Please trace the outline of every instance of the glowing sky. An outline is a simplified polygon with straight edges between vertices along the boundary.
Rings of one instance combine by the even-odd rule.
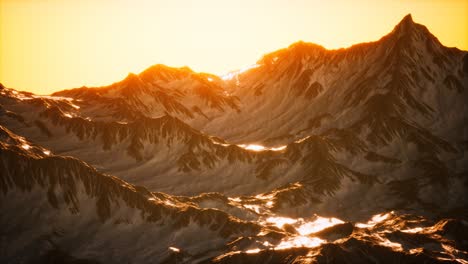
[[[415,21],[425,25],[446,45],[468,50],[468,1],[462,0],[317,0],[141,0],[0,0],[0,80],[5,86],[42,94],[73,87],[106,85],[122,79],[130,72],[138,73],[153,64],[160,63],[177,67],[186,65],[195,70],[220,74],[254,63],[264,54],[287,46],[299,40],[320,44],[328,48],[346,47],[356,43],[376,40],[390,31],[406,14],[411,13]]]

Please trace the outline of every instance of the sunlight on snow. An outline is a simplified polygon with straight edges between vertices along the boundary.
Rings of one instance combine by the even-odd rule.
[[[235,198],[229,197],[228,198],[229,200],[235,202],[241,202],[242,200],[238,197],[233,197]]]
[[[401,232],[410,233],[418,233],[423,231],[425,230],[421,227],[417,227],[415,228],[403,230],[401,230]]]
[[[272,194],[267,194],[269,195],[263,194],[259,194],[255,196],[255,198],[263,200],[273,199],[274,197],[274,195]]]
[[[281,151],[287,148],[287,146],[285,145],[277,147],[266,147],[262,145],[256,144],[239,144],[235,146],[237,146],[244,149],[254,151]],[[223,143],[218,142],[214,140],[212,140],[212,143],[218,145],[220,145],[226,147],[231,146],[231,144]]]
[[[269,151],[267,150],[274,151],[280,151],[286,149],[287,146],[286,145],[278,147],[268,148],[264,146],[256,144],[240,144],[238,146],[247,150],[258,151]]]
[[[294,237],[286,239],[280,242],[274,249],[278,250],[299,247],[306,247],[311,248],[319,246],[327,241],[314,237],[300,236],[296,236],[298,237]]]
[[[72,107],[76,109],[80,109],[80,107],[72,103],[75,99],[68,97],[57,96],[39,95],[32,95],[32,98],[39,98],[52,100],[61,101],[67,101]]]
[[[248,209],[252,210],[258,214],[260,214],[260,210],[262,209],[261,206],[257,205],[249,204],[245,204],[242,206]]]
[[[249,254],[253,254],[257,253],[261,251],[259,248],[255,248],[257,249],[251,249],[246,251],[245,253]]]
[[[253,69],[261,66],[258,64],[253,64],[244,67],[236,71],[232,71],[220,76],[222,80],[230,80],[232,79],[239,74],[243,73],[251,69]]]
[[[30,145],[26,144],[23,144],[21,147],[26,150],[29,150],[30,149]]]
[[[383,221],[389,217],[392,212],[384,214],[378,214],[373,216],[371,220],[364,224],[365,223],[356,223],[356,225],[355,226],[359,228],[366,228],[375,226],[378,223]]]
[[[311,237],[310,235],[335,225],[345,223],[341,219],[333,218],[318,217],[312,221],[305,221],[301,218],[296,219],[284,217],[270,217],[266,219],[266,223],[271,223],[280,228],[287,224],[293,225],[299,233],[299,235],[283,239],[274,249],[285,249],[297,247],[307,247],[311,248],[319,246],[327,241],[316,237]],[[391,248],[398,251],[402,250],[402,245],[400,244],[378,236],[380,245]],[[373,226],[378,223],[383,221],[389,217],[391,213],[381,214],[376,215],[366,224],[360,224],[367,226],[365,227]],[[413,230],[419,231],[420,229],[417,228]],[[412,229],[407,231],[413,231]]]
[[[168,200],[165,200],[164,203],[165,204],[172,207],[173,207],[177,206],[172,202]]]
[[[265,149],[265,147],[260,145],[253,144],[245,145],[241,144],[243,145],[238,145],[238,146],[243,148],[247,150],[260,151],[266,150]]]
[[[282,146],[274,148],[270,148],[269,150],[276,151],[280,151],[286,149],[287,146],[285,145],[283,146]]]
[[[389,247],[396,251],[402,251],[402,249],[403,249],[401,244],[399,243],[393,242],[387,239],[382,242],[380,243],[379,244],[386,247]]]
[[[285,224],[293,224],[297,222],[298,220],[290,218],[284,217],[270,217],[266,219],[266,222],[271,223],[278,227],[278,228],[282,228]]]
[[[300,235],[307,235],[318,232],[329,227],[344,223],[344,221],[336,218],[332,218],[318,217],[314,220],[310,221],[306,221],[302,218],[297,219],[285,217],[269,217],[265,219],[266,224],[267,223],[273,224],[279,228],[282,228],[285,224],[289,224],[294,226]]]
[[[301,235],[306,235],[320,231],[327,228],[335,225],[344,223],[345,222],[339,219],[335,218],[333,218],[317,217],[317,219],[311,222],[307,222],[296,229]]]
[[[170,250],[174,252],[178,252],[176,253],[180,252],[180,249],[175,247],[169,247],[169,251]]]
[[[300,236],[297,236],[293,237],[289,237],[281,241],[278,245],[274,247],[270,247],[269,249],[280,250],[293,248],[304,247],[312,248],[317,247],[326,242],[325,240],[315,237]],[[245,253],[250,254],[254,254],[258,253],[263,250],[259,248],[254,248],[256,249],[252,249],[245,251]],[[269,247],[267,246],[271,246],[271,244],[267,242],[266,241],[263,245]]]
[[[389,247],[396,251],[402,251],[403,249],[401,244],[399,243],[393,242],[386,238],[383,238],[379,235],[376,236],[381,240],[381,242],[379,242],[379,244],[386,247]]]
[[[73,108],[78,109],[80,109],[80,107],[70,102],[70,104]]]

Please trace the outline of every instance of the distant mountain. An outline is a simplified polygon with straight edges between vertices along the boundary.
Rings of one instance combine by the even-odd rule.
[[[202,109],[208,112],[216,110],[222,112],[226,109],[233,109],[238,110],[236,98],[227,94],[222,86],[222,82],[218,76],[210,74],[196,73],[188,68],[172,68],[162,65],[154,65],[138,75],[131,73],[123,80],[105,87],[91,88],[85,87],[57,92],[52,95],[70,97],[79,101],[78,105],[83,108],[80,113],[96,120],[129,120],[143,116],[150,117],[157,117],[167,113],[185,118],[193,118],[197,116],[207,117]]]
[[[333,256],[333,262],[385,262],[389,259],[407,263],[464,261],[468,259],[466,235],[468,215],[468,154],[468,52],[445,47],[422,25],[415,23],[409,14],[387,35],[375,42],[359,44],[345,49],[329,50],[314,44],[300,42],[266,55],[251,67],[221,76],[158,65],[105,87],[70,89],[44,97],[0,86],[0,197],[2,236],[0,251],[8,263],[39,261],[104,263],[110,259],[119,263],[255,263],[268,258],[273,264],[288,261],[325,263]]]

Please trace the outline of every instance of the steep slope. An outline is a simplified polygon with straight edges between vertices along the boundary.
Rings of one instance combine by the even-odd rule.
[[[442,130],[441,122],[450,125],[458,124],[467,118],[461,114],[467,97],[466,88],[468,83],[467,74],[464,69],[468,67],[466,53],[457,49],[444,47],[424,26],[414,23],[410,15],[402,20],[391,33],[376,42],[359,44],[346,49],[328,50],[318,45],[300,42],[292,45],[288,48],[265,55],[253,68],[242,73],[229,75],[232,93],[241,99],[241,112],[227,115],[221,115],[205,126],[203,130],[235,142],[240,141],[261,142],[278,144],[302,137],[311,132],[322,131],[331,127],[340,128],[348,128],[363,119],[367,125],[377,118],[383,122],[383,118],[374,115],[379,114],[396,114],[395,118],[415,122],[424,127],[446,133],[449,129]],[[373,110],[382,101],[388,102],[376,114]],[[393,124],[393,129],[401,130],[400,124]],[[375,134],[382,134],[379,130]]]
[[[71,157],[57,156],[0,126],[0,207],[2,211],[0,218],[2,242],[0,260],[7,263],[108,263],[126,263],[130,262],[147,263],[255,263],[261,259],[276,263],[294,259],[299,264],[314,260],[319,263],[333,259],[338,262],[347,259],[375,262],[389,259],[416,263],[421,262],[442,263],[455,261],[462,263],[468,252],[462,250],[467,244],[468,223],[462,220],[443,219],[435,221],[420,217],[392,212],[375,216],[366,223],[347,223],[335,218],[316,217],[305,219],[299,219],[272,216],[267,207],[259,206],[249,215],[244,210],[249,209],[248,203],[236,198],[226,198],[218,194],[207,194],[196,197],[175,197],[160,193],[151,193],[146,188],[132,185],[112,176],[102,174],[86,164]],[[201,209],[218,199],[225,207],[251,221],[244,221],[216,209]],[[421,246],[431,244],[431,250],[424,250]],[[203,233],[203,240],[198,239]]]
[[[14,94],[10,89],[5,89],[3,99],[4,114],[0,115],[0,120],[29,138],[52,149],[55,154],[75,156],[96,166],[103,171],[110,172],[134,183],[144,185],[154,191],[165,191],[177,194],[193,194],[214,191],[237,195],[245,195],[268,191],[296,181],[305,182],[309,181],[317,194],[330,193],[337,189],[342,178],[347,177],[358,179],[363,175],[338,163],[331,153],[337,149],[350,149],[350,151],[365,151],[356,145],[340,145],[339,141],[347,135],[340,133],[332,133],[323,137],[310,137],[279,148],[262,151],[255,151],[246,146],[229,144],[221,139],[209,136],[196,130],[174,117],[168,115],[158,118],[142,117],[131,122],[96,121],[70,115],[63,111],[65,107],[47,105],[45,100],[42,105],[32,104],[20,94]],[[320,171],[325,173],[323,180],[309,180]],[[218,178],[219,184],[213,184],[212,178]],[[7,113],[15,113],[15,118]]]
[[[69,116],[60,109],[73,108],[67,99],[49,99],[32,101],[20,93],[5,88],[4,93],[12,93],[3,97],[4,111],[0,119],[11,127],[53,150],[55,154],[75,156],[92,164],[102,171],[114,174],[133,183],[145,186],[152,191],[162,191],[182,195],[193,195],[205,192],[220,192],[229,195],[253,196],[263,193],[270,203],[271,210],[291,215],[306,216],[316,213],[357,218],[375,213],[382,209],[418,208],[423,204],[422,210],[432,207],[434,202],[440,202],[443,195],[451,198],[436,206],[441,212],[465,204],[462,185],[467,181],[462,175],[456,176],[439,160],[407,161],[402,167],[402,161],[371,152],[364,142],[348,130],[332,129],[319,136],[310,136],[273,150],[253,151],[249,147],[230,144],[218,138],[210,137],[192,128],[176,118],[169,116],[154,119],[142,118],[129,123],[86,120],[77,116]],[[438,192],[437,196],[432,195],[421,198],[413,191],[408,190],[404,185],[420,183],[403,178],[406,169],[413,173],[417,170],[421,175],[417,179]],[[12,112],[4,109],[17,109],[17,113]],[[401,188],[396,180],[403,182]],[[412,171],[410,166],[417,166]]]
[[[198,254],[203,253],[202,258],[209,257],[211,251],[215,252],[233,237],[258,233],[260,229],[259,225],[242,221],[218,210],[208,209],[201,209],[191,204],[181,202],[164,194],[151,193],[145,188],[129,184],[115,177],[99,173],[93,168],[80,161],[70,157],[56,156],[16,135],[0,126],[0,186],[1,192],[0,207],[2,211],[0,222],[2,227],[1,238],[9,244],[2,244],[2,254],[0,258],[8,263],[17,263],[32,262],[40,257],[51,258],[62,252],[81,258],[107,263],[111,259],[120,263],[134,262],[145,263],[154,263],[155,258],[159,262],[172,259],[179,250],[176,246],[184,248],[184,258],[196,259]],[[199,243],[197,237],[199,233],[204,233],[205,243]]]
[[[2,242],[0,260],[7,263],[108,263],[131,263],[256,263],[261,259],[270,263],[279,263],[294,259],[298,263],[318,262],[352,260],[369,262],[395,260],[414,263],[427,262],[435,263],[462,262],[468,255],[466,251],[468,226],[465,220],[443,219],[436,221],[420,217],[392,212],[375,216],[366,223],[352,223],[333,218],[314,217],[306,219],[271,216],[271,211],[265,206],[251,207],[241,199],[224,197],[218,194],[207,194],[196,197],[175,197],[160,193],[151,193],[145,188],[129,184],[115,177],[99,173],[93,168],[74,158],[52,155],[45,149],[32,143],[0,126],[0,207],[2,211],[0,218]],[[251,220],[245,221],[216,209],[203,209],[203,204],[211,207],[216,200],[221,201],[226,209]],[[250,215],[244,211],[252,208]],[[429,244],[430,250],[422,249]],[[203,240],[198,239],[203,233]]]

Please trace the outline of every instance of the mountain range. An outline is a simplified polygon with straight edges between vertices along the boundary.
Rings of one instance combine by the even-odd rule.
[[[468,52],[443,46],[425,26],[417,24],[409,14],[388,34],[379,40],[331,51],[316,44],[297,42],[286,48],[264,55],[256,64],[221,76],[157,64],[138,74],[131,73],[123,80],[104,87],[80,87],[44,96],[0,86],[0,226],[0,258],[3,263],[403,263],[468,263]]]

